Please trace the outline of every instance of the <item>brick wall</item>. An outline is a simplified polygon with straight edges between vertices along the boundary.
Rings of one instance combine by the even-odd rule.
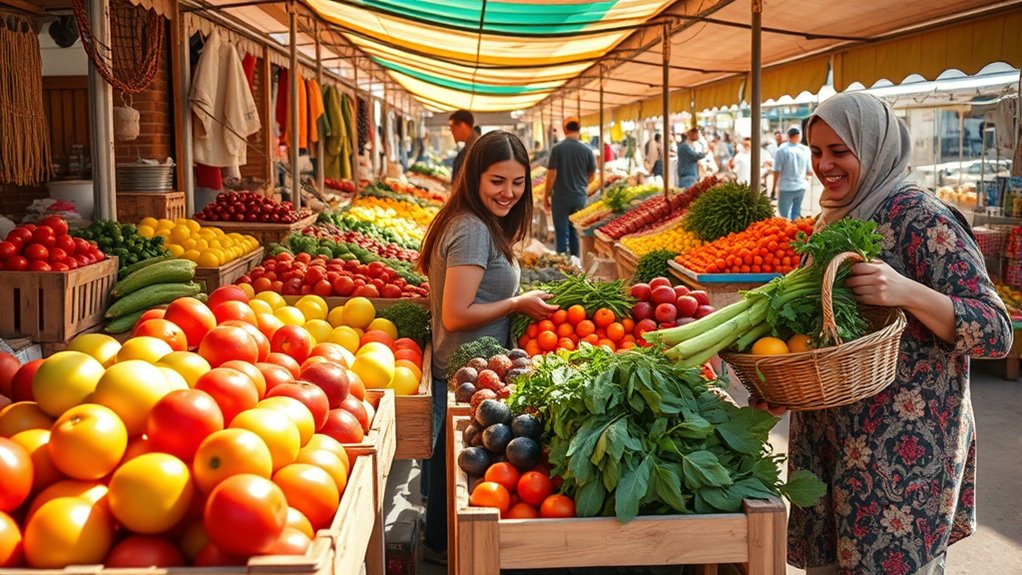
[[[268,160],[263,156],[264,140],[263,135],[265,128],[272,119],[262,117],[262,103],[265,91],[263,73],[263,60],[257,57],[253,76],[252,95],[260,114],[260,118],[263,128],[248,138],[249,146],[247,152],[247,164],[239,168],[243,178],[248,177],[256,178],[261,180],[266,178],[266,168]],[[246,54],[239,54],[243,59]]]
[[[9,217],[13,217],[15,222],[20,222],[26,213],[26,209],[34,200],[48,197],[48,190],[45,185],[37,187],[8,185],[0,185],[0,214]]]

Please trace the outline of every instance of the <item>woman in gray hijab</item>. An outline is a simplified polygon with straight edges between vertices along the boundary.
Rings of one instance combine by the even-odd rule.
[[[847,283],[861,304],[901,307],[910,320],[900,343],[897,380],[881,393],[851,405],[827,410],[792,413],[789,440],[790,470],[809,469],[828,485],[828,493],[814,508],[792,508],[789,524],[788,562],[807,569],[809,574],[871,574],[902,575],[943,573],[946,547],[975,531],[975,427],[969,392],[969,357],[999,357],[1009,352],[1013,335],[1009,318],[985,270],[984,261],[972,237],[948,207],[926,191],[905,181],[910,155],[909,132],[886,104],[866,93],[844,93],[826,100],[809,120],[807,130],[814,171],[824,186],[818,228],[846,217],[875,221],[886,242],[879,260],[855,265]],[[755,407],[769,408],[754,398]]]

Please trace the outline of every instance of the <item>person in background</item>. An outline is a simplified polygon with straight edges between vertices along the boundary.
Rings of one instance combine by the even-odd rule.
[[[444,375],[453,354],[462,344],[487,336],[494,337],[506,347],[510,347],[510,316],[518,312],[539,320],[558,308],[545,302],[551,295],[534,290],[519,295],[520,269],[512,250],[513,246],[525,239],[531,227],[533,201],[527,149],[519,138],[509,132],[491,131],[474,143],[463,166],[463,177],[457,180],[450,199],[441,209],[427,230],[416,268],[429,278],[433,353],[433,456],[426,462],[430,476],[425,525],[425,557],[429,562],[445,563],[447,546],[446,455],[445,429],[446,425],[447,381]]]
[[[535,141],[534,144],[532,161],[538,165],[541,161],[545,168],[545,162],[543,162],[549,155],[547,151],[543,147],[542,143],[539,141]]]
[[[644,147],[644,157],[646,170],[654,177],[663,177],[663,158],[662,135],[659,133],[655,133],[652,139],[647,141]]]
[[[742,139],[737,152],[730,161],[729,166],[731,170],[736,176],[736,181],[741,184],[749,184],[751,181],[751,138],[747,137]]]
[[[734,155],[733,147],[731,146],[729,134],[725,132],[722,136],[715,136],[711,146],[715,160],[721,174],[727,174],[731,172],[731,160]]]
[[[788,130],[788,143],[779,147],[774,157],[773,167],[774,179],[772,189],[772,198],[776,193],[778,200],[778,210],[781,217],[793,220],[800,218],[802,204],[807,186],[807,178],[812,175],[810,152],[808,148],[801,144],[801,132],[799,128],[793,127]]]
[[[706,157],[707,153],[697,151],[695,146],[699,139],[700,133],[697,128],[692,128],[685,133],[685,138],[677,145],[677,181],[674,186],[681,188],[686,188],[696,183],[699,177],[699,169],[698,165],[699,161]]]
[[[596,170],[596,163],[593,151],[586,145],[580,141],[580,120],[573,116],[564,120],[563,127],[565,139],[554,146],[550,154],[543,199],[544,208],[552,212],[555,234],[556,252],[579,257],[579,245],[577,235],[569,220],[570,215],[586,206],[588,184],[593,180]]]
[[[853,265],[846,283],[860,304],[904,309],[909,321],[900,341],[895,380],[879,394],[843,407],[791,413],[789,440],[789,476],[797,470],[810,470],[828,486],[826,496],[810,508],[792,507],[788,527],[788,561],[811,575],[856,574],[942,575],[947,548],[976,530],[976,429],[969,388],[970,357],[1001,358],[1011,349],[1013,332],[1010,318],[985,269],[984,259],[964,219],[932,194],[906,179],[912,153],[910,132],[887,104],[866,92],[839,93],[823,102],[806,124],[813,170],[824,186],[817,230],[844,218],[874,221],[885,240],[879,259]],[[783,411],[752,397],[749,404],[779,416]]]
[[[460,109],[449,115],[449,127],[452,135],[456,143],[464,143],[454,160],[452,168],[452,182],[456,181],[458,175],[470,148],[479,136],[475,130],[473,114],[466,110]]]

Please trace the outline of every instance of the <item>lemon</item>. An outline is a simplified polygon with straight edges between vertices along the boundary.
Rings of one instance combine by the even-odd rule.
[[[334,328],[344,325],[343,320],[343,305],[332,308],[329,312],[327,318],[327,320]]]
[[[303,326],[306,322],[306,318],[299,308],[292,306],[284,306],[274,310],[274,315],[286,325]]]
[[[154,235],[163,237],[165,240],[170,238],[171,232],[170,228],[161,228],[156,230]]]
[[[138,223],[138,227],[145,226],[155,229],[160,225],[157,219],[152,217],[145,217]]]
[[[348,326],[343,326],[334,327],[326,341],[340,345],[352,353],[355,353],[359,347],[361,337],[356,330]]]
[[[187,250],[197,249],[197,240],[192,238],[188,238],[179,244]]]
[[[197,249],[201,251],[208,249],[209,245],[208,246],[208,241],[203,239],[200,239],[196,241],[196,249]]]
[[[294,305],[302,312],[306,319],[325,320],[328,316],[328,307],[325,301],[322,297],[314,295],[305,295]]]
[[[183,247],[175,244],[170,245],[166,246],[169,251],[174,258],[181,258],[185,250]]]
[[[156,234],[156,230],[152,226],[144,225],[140,225],[137,229],[137,233],[141,236],[148,239],[152,238]]]
[[[199,267],[207,267],[212,268],[220,266],[220,258],[218,258],[216,254],[209,251],[203,251],[196,261]]]
[[[361,297],[353,297],[344,306],[343,317],[345,325],[361,329],[366,328],[376,318],[376,311],[373,305],[367,298]]]
[[[194,249],[189,249],[182,254],[182,258],[198,263],[199,258],[201,257],[201,253]]]
[[[265,291],[256,295],[256,299],[267,302],[271,307],[274,310],[278,309],[287,305],[282,295],[278,293],[270,291]]]
[[[310,333],[317,344],[327,342],[334,328],[327,321],[320,319],[313,319],[308,321],[304,325],[305,329]]]
[[[184,219],[184,225],[192,232],[199,232],[202,228],[200,224],[197,221],[189,219]]]
[[[394,339],[398,339],[398,332],[396,327],[390,320],[383,318],[376,318],[370,323],[366,329],[366,331],[378,330],[383,331],[388,334]]]
[[[784,340],[770,336],[761,338],[755,342],[751,349],[752,355],[780,355],[789,353],[788,347]]]
[[[174,229],[175,225],[173,221],[168,219],[159,219],[157,227],[158,230],[165,229],[169,230]]]

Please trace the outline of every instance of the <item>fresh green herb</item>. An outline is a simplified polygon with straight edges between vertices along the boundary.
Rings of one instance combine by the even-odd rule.
[[[423,347],[430,334],[430,311],[423,306],[409,302],[399,302],[380,311],[377,316],[391,321],[397,329],[399,337],[408,337]]]
[[[668,262],[672,261],[679,253],[666,249],[658,249],[647,253],[639,258],[634,276],[633,281],[637,283],[647,283],[657,277],[667,277],[669,268]]]
[[[472,359],[477,357],[488,358],[500,354],[506,354],[509,350],[501,345],[499,341],[492,337],[488,336],[483,336],[477,340],[463,344],[453,353],[448,364],[446,377],[451,378],[457,370],[464,366]]]
[[[731,182],[723,182],[708,190],[693,202],[685,219],[685,229],[694,232],[704,241],[711,242],[727,235],[745,230],[753,223],[774,216],[774,210],[768,198],[757,190],[752,190],[748,185]]]

